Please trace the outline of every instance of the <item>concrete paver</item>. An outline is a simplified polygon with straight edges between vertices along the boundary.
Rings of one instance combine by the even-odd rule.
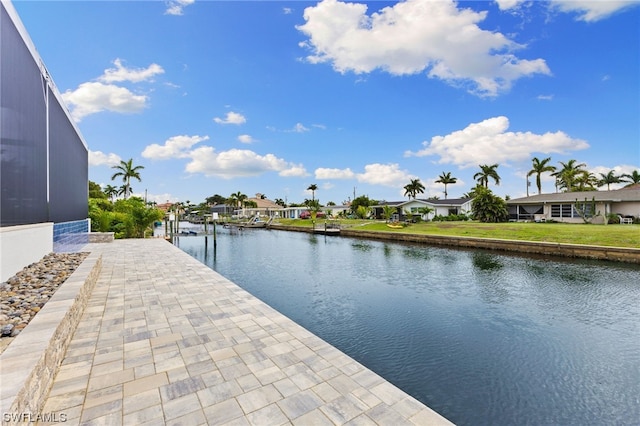
[[[87,307],[70,344],[45,405],[45,412],[65,413],[68,424],[122,424],[131,425],[184,424],[325,425],[450,424],[447,420],[352,359],[177,248],[162,239],[122,240],[107,244],[89,244],[84,250],[102,252],[102,270]]]

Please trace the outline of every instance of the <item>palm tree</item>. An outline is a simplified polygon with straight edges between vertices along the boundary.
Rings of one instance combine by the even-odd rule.
[[[111,178],[113,181],[117,177],[122,177],[124,184],[124,198],[127,199],[131,193],[130,182],[131,178],[134,178],[141,182],[139,170],[144,169],[144,166],[133,166],[132,161],[134,160],[130,159],[126,162],[123,160],[121,160],[119,165],[113,166],[111,168],[118,170]]]
[[[576,190],[576,184],[581,175],[588,173],[584,168],[587,164],[583,163],[577,164],[577,160],[571,158],[567,163],[559,162],[562,166],[562,168],[551,174],[556,177],[556,187],[558,188],[565,189],[566,192],[570,192]]]
[[[631,174],[624,174],[620,177],[622,182],[627,182],[631,185],[636,184],[640,184],[640,173],[638,170],[634,170]]]
[[[426,206],[425,206],[423,207],[418,208],[418,213],[420,213],[423,220],[428,220],[428,215],[436,210],[433,208]]]
[[[447,185],[450,184],[454,184],[457,182],[457,178],[451,176],[451,172],[443,172],[435,182],[444,184],[445,189],[444,190],[445,198],[446,200],[448,195],[447,190]]]
[[[492,165],[479,165],[481,171],[475,174],[473,178],[477,180],[479,184],[487,188],[488,188],[489,177],[494,181],[497,186],[500,182],[500,177],[497,172],[498,164],[494,164]]]
[[[582,173],[578,174],[574,182],[574,190],[582,192],[583,191],[594,191],[599,182],[596,176],[592,173],[585,170]]]
[[[403,189],[405,189],[405,191],[404,195],[414,199],[416,198],[417,194],[422,193],[424,193],[425,188],[424,186],[420,181],[420,179],[411,179],[409,184],[405,185]]]
[[[388,222],[390,221],[393,216],[397,211],[397,207],[389,205],[384,205],[382,208],[382,215],[384,219]]]
[[[621,176],[619,176],[615,175],[615,171],[611,169],[608,173],[604,174],[605,173],[600,173],[601,178],[602,179],[598,180],[597,186],[600,187],[606,185],[608,192],[610,189],[610,184],[614,184],[622,182],[621,181]]]
[[[315,192],[318,188],[316,184],[312,184],[306,189],[309,190],[312,192],[312,201],[315,201]]]
[[[247,196],[240,191],[231,194],[228,200],[230,204],[232,204],[236,206],[237,207],[242,207],[242,206],[244,202],[247,198]]]
[[[547,172],[553,172],[557,169],[553,166],[547,164],[551,161],[551,157],[548,157],[540,161],[536,156],[532,160],[532,169],[528,172],[527,177],[528,177],[534,174],[536,175],[536,183],[538,190],[538,194],[541,194],[541,174]]]
[[[119,191],[118,188],[109,184],[110,185],[106,185],[104,190],[103,191],[112,202],[113,200],[113,198],[117,195]]]
[[[116,195],[126,195],[127,191],[131,191],[134,190],[130,187],[126,188],[128,187],[125,185],[121,185],[123,186],[118,187]]]

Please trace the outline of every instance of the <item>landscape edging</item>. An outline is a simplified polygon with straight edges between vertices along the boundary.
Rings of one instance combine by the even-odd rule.
[[[0,383],[2,383],[0,410],[3,414],[2,424],[14,423],[10,416],[24,416],[19,422],[28,421],[40,414],[56,373],[87,304],[100,272],[102,264],[102,255],[97,253],[90,253],[78,267],[58,289],[37,314],[0,356]]]

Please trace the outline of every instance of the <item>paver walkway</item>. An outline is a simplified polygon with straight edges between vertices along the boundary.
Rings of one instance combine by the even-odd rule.
[[[352,359],[169,243],[158,239],[121,240],[108,244],[89,244],[84,250],[103,252],[102,272],[54,382],[43,411],[65,415],[68,424],[143,425],[198,425],[202,424],[313,425],[355,424],[363,425],[450,424],[447,420]]]

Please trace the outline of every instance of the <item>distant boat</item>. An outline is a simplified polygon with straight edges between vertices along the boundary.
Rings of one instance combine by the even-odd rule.
[[[236,223],[230,222],[225,225],[229,226],[233,226],[241,228],[266,228],[269,223],[270,225],[272,218],[267,221],[262,220],[259,216],[254,216],[245,222],[238,222]]]
[[[402,229],[404,226],[402,224],[396,223],[387,223],[387,227],[394,229]]]

